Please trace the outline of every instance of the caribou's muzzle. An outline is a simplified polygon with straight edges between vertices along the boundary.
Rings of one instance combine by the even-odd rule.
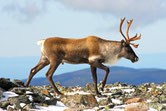
[[[138,56],[134,57],[135,58],[131,60],[133,63],[138,61],[140,59],[137,57]]]

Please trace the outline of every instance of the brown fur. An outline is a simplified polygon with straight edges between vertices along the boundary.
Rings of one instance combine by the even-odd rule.
[[[49,38],[45,40],[44,45],[46,55],[49,59],[49,56],[52,56],[52,54],[62,57],[59,59],[61,59],[65,62],[74,64],[83,63],[87,63],[89,62],[88,59],[90,56],[99,55],[101,55],[100,48],[99,46],[101,42],[105,41],[104,40],[100,38],[93,36],[88,36],[88,37],[81,39],[73,39],[57,38],[58,37],[53,38]],[[52,53],[53,52],[55,53]]]
[[[56,70],[60,63],[68,63],[75,64],[86,63],[90,65],[93,79],[94,81],[94,86],[96,93],[96,94],[100,94],[97,88],[97,78],[96,69],[99,68],[105,70],[106,73],[102,82],[103,89],[106,83],[107,77],[109,73],[109,68],[104,65],[103,64],[103,63],[111,65],[111,66],[116,63],[119,59],[123,57],[129,59],[133,62],[137,61],[138,57],[137,57],[132,49],[127,43],[123,41],[119,42],[120,41],[115,41],[105,40],[95,36],[88,36],[88,37],[80,39],[71,39],[55,37],[42,40],[41,47],[41,54],[42,52],[41,58],[38,64],[31,70],[30,74],[26,83],[26,86],[28,86],[33,76],[40,70],[47,65],[50,64],[50,66],[46,75],[51,85],[54,89],[54,90],[57,94],[61,94],[57,88],[56,87],[52,79],[53,74],[55,70]]]

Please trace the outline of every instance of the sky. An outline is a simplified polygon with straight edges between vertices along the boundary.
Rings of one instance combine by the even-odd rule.
[[[129,33],[130,38],[137,33],[142,35],[141,39],[133,43],[140,44],[138,48],[133,48],[138,57],[140,57],[140,61],[138,63],[132,64],[128,61],[122,62],[121,61],[117,64],[127,67],[142,68],[161,68],[165,69],[166,41],[165,31],[166,31],[166,0],[0,0],[0,55],[1,61],[0,66],[1,75],[4,74],[4,77],[14,74],[19,74],[23,76],[29,72],[30,68],[35,66],[40,56],[40,47],[36,45],[38,40],[43,39],[50,37],[78,38],[82,38],[87,36],[94,35],[104,39],[112,40],[121,41],[123,38],[119,31],[120,19],[124,17],[129,21],[129,20],[133,19]],[[74,66],[64,65],[64,70],[60,69],[58,73],[69,70],[70,71],[76,69],[88,67],[84,65],[76,67]],[[24,63],[25,60],[19,58],[26,57],[37,57],[37,59],[31,60],[27,59],[29,63]],[[122,29],[125,35],[127,26],[127,22],[125,21]],[[14,62],[7,58],[15,58]],[[33,60],[35,63],[31,64]],[[17,66],[12,66],[15,64]],[[9,62],[2,62],[7,61]],[[17,69],[22,68],[19,70]]]
[[[134,49],[136,53],[141,54],[166,53],[166,39],[165,35],[166,17],[166,1],[162,0],[115,0],[52,0],[33,0],[29,1],[25,0],[0,0],[0,39],[0,57],[6,57],[29,56],[40,56],[40,48],[36,44],[37,41],[44,38],[52,37],[77,38],[82,38],[90,35],[94,35],[106,39],[119,41],[123,38],[119,32],[119,28],[120,18],[126,17],[127,20],[133,19],[134,20],[131,26],[129,34],[132,37],[137,33],[142,35],[142,39],[134,43],[139,44],[139,48]],[[125,34],[127,26],[125,21],[123,28],[123,31]]]

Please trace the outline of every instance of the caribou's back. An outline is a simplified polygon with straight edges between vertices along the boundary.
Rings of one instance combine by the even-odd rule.
[[[91,55],[92,56],[100,55],[100,43],[106,41],[98,37],[94,36],[89,36],[81,39],[72,39],[56,37],[46,39],[44,42],[44,48],[45,54],[47,57],[51,56],[55,56],[62,57],[63,61],[61,62],[74,63],[72,64],[83,63],[87,63],[89,62],[88,59]],[[50,55],[52,54],[57,54],[55,55]],[[50,52],[54,52],[55,53],[50,53]]]

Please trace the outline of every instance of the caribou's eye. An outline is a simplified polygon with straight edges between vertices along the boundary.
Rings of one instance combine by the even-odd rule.
[[[126,51],[129,52],[131,51],[130,47],[126,47]]]

